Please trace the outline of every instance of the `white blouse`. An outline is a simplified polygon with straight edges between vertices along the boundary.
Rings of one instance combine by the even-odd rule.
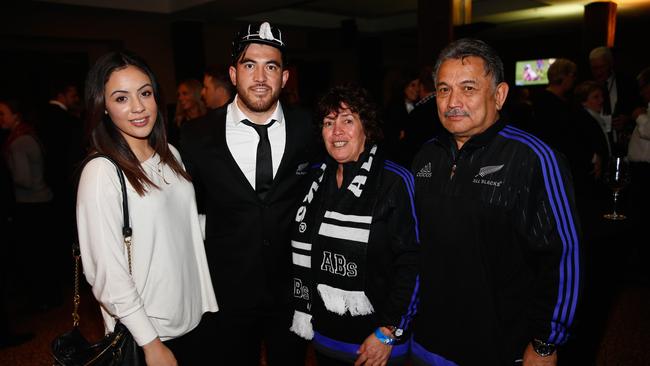
[[[141,164],[147,175],[159,188],[150,187],[144,196],[139,196],[126,178],[129,214],[132,230],[132,263],[133,277],[129,275],[128,263],[122,235],[123,218],[121,200],[121,190],[115,166],[106,159],[96,158],[89,162],[82,172],[77,195],[77,219],[79,240],[84,273],[100,305],[107,333],[113,330],[116,318],[120,320],[130,331],[139,345],[144,345],[158,337],[163,341],[178,337],[196,328],[204,312],[216,312],[218,308],[207,263],[195,198],[193,185],[181,177],[176,176],[169,166],[162,164],[159,155],[155,155]],[[169,145],[177,161],[181,161],[178,151]]]
[[[650,163],[650,104],[649,102],[647,112],[639,115],[636,120],[636,125],[631,136],[628,147],[628,160],[636,162],[645,162]]]

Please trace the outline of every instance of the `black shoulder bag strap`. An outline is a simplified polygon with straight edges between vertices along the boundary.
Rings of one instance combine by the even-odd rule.
[[[115,166],[121,187],[122,199],[123,221],[122,232],[124,243],[127,249],[128,262],[129,268],[129,273],[132,274],[131,247],[131,243],[132,229],[130,225],[128,209],[128,205],[125,180],[124,173],[117,163],[108,155],[98,153],[89,156],[81,163],[78,169],[79,177],[85,166],[88,162],[96,158],[105,158]],[[76,228],[76,219],[75,222],[75,240],[73,243],[72,252],[75,262],[74,295],[73,301],[74,307],[72,315],[73,317],[73,326],[78,327],[80,319],[78,313],[78,308],[80,303],[79,286],[79,278],[80,250],[78,240],[78,236]]]

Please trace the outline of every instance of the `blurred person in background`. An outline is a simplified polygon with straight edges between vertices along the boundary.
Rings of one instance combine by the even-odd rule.
[[[599,84],[602,90],[603,98],[603,107],[602,114],[605,116],[610,116],[612,128],[610,143],[613,153],[617,155],[624,155],[627,150],[627,145],[629,141],[629,136],[634,126],[634,122],[631,116],[632,111],[639,104],[639,98],[637,84],[632,76],[628,75],[623,72],[618,72],[615,68],[615,60],[611,49],[602,45],[591,50],[589,54],[589,63],[593,80]]]
[[[14,189],[10,171],[4,158],[0,158],[0,233],[2,233],[3,238],[0,245],[0,249],[3,253],[2,260],[0,264],[0,349],[16,346],[24,343],[33,338],[33,334],[25,333],[17,333],[14,329],[14,325],[11,321],[13,317],[11,315],[8,308],[8,295],[16,290],[9,285],[15,282],[14,274],[16,266],[16,240],[12,224],[15,207]],[[0,127],[0,146],[3,146],[11,130]],[[0,105],[0,126],[4,124],[4,108]]]
[[[226,68],[222,68],[214,65],[207,68],[204,73],[203,84],[201,92],[201,96],[208,110],[211,110],[219,108],[230,102],[234,96],[234,87],[231,82]]]
[[[388,97],[388,101],[384,111],[384,123],[382,127],[384,138],[382,144],[387,157],[402,165],[409,165],[408,152],[403,149],[403,141],[405,137],[405,129],[408,122],[409,114],[415,109],[415,104],[419,98],[419,74],[413,70],[405,70],[393,84]]]
[[[177,91],[177,101],[173,124],[169,124],[168,133],[168,141],[174,146],[178,146],[179,142],[181,125],[187,121],[201,117],[207,113],[207,109],[202,97],[203,86],[199,80],[193,79],[185,79],[178,84]]]
[[[61,282],[58,259],[62,258],[56,250],[63,247],[53,237],[53,227],[57,222],[52,200],[53,194],[45,179],[45,171],[44,150],[35,130],[33,121],[30,117],[34,114],[27,111],[21,102],[15,99],[0,100],[0,128],[11,130],[2,148],[2,155],[11,173],[15,201],[14,224],[14,233],[16,240],[16,260],[27,261],[30,265],[17,267],[21,275],[17,278],[24,279],[29,301],[38,310],[48,309],[62,303]]]

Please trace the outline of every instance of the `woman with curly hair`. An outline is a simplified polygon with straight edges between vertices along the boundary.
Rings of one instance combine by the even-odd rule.
[[[319,365],[402,365],[407,357],[409,338],[406,334],[415,311],[415,301],[417,293],[417,257],[418,253],[417,222],[413,209],[413,177],[407,169],[385,159],[377,143],[381,138],[377,109],[364,89],[353,85],[332,87],[319,101],[318,110],[323,142],[330,157],[316,171],[311,185],[295,217],[295,230],[292,238],[295,310],[292,331],[307,339],[313,339]]]

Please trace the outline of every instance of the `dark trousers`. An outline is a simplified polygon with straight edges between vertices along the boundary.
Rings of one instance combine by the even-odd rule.
[[[305,364],[307,342],[289,331],[293,313],[288,309],[260,310],[219,310],[214,317],[209,318],[210,326],[216,330],[216,341],[210,345],[210,354],[207,359],[211,365],[260,366],[262,343],[266,352],[267,366],[304,366]]]

